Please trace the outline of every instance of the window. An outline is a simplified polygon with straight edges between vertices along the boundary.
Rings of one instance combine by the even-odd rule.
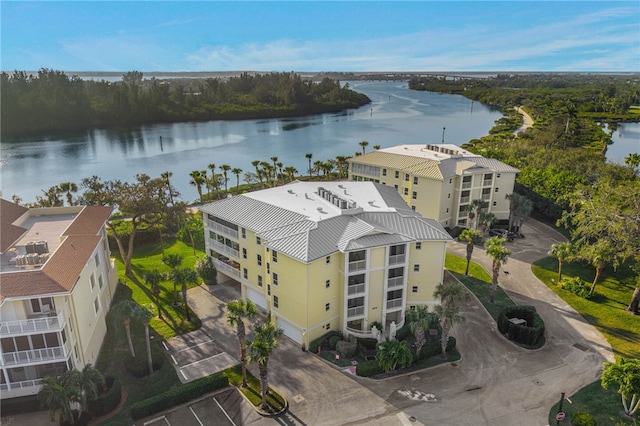
[[[271,286],[269,283],[267,286],[267,293],[270,297],[271,293]]]
[[[452,179],[450,179],[449,182],[449,184],[452,184]]]
[[[412,305],[409,307],[410,311],[416,311],[416,306],[414,305]]]
[[[273,298],[273,302],[274,308],[278,308],[279,306],[279,301],[278,296],[274,295]]]
[[[273,284],[277,286],[278,284],[278,274],[274,272],[272,278],[272,280]]]
[[[331,262],[331,258],[330,256],[326,256],[325,261],[325,262],[328,266]]]
[[[329,330],[330,328],[330,323],[327,323],[325,327],[326,330]]]
[[[396,183],[396,185],[394,185],[394,187],[397,191],[399,188],[399,187]]]
[[[446,208],[446,213],[449,213],[449,208]]]
[[[330,303],[326,303],[325,306],[325,311],[329,311],[330,309]]]
[[[257,254],[257,262],[258,266],[262,266],[262,256],[259,254]]]
[[[419,177],[415,176],[413,178],[413,183],[414,185],[418,185],[418,178]]]
[[[272,261],[275,263],[277,263],[278,259],[278,255],[277,251],[273,250],[272,253]]]
[[[416,191],[412,191],[412,199],[415,200],[417,199],[417,193]]]
[[[500,173],[497,173],[496,176],[498,178],[502,177],[501,176]]]
[[[495,189],[496,194],[498,191],[499,193],[499,189],[497,186]]]
[[[96,266],[96,267],[100,265],[100,260],[99,255],[97,252],[94,257],[95,262]]]
[[[382,170],[382,176],[387,176],[387,170],[388,169],[384,168]]]
[[[399,177],[399,171],[395,171],[395,178],[398,179]]]
[[[242,250],[243,258],[246,259],[247,259],[247,252],[246,248],[243,248]]]
[[[267,274],[270,274],[271,270],[270,272],[270,264],[268,261],[266,264],[267,270]]]
[[[244,228],[241,229],[241,234],[243,239],[246,239],[246,229]]]
[[[405,187],[403,190],[404,195],[407,196],[408,194],[408,188]]]
[[[103,282],[103,278],[101,274],[98,278],[99,288],[102,289],[104,284]]]
[[[414,272],[419,272],[420,268],[420,265],[418,264],[414,264],[414,269],[413,267]]]
[[[91,286],[91,290],[93,290],[95,287],[95,278],[93,273],[92,272],[90,279]]]
[[[414,205],[412,206],[411,207],[412,211],[416,211],[416,206]]]
[[[412,286],[412,293],[418,293],[418,286]]]
[[[416,247],[415,245],[416,250],[421,250],[421,242],[416,242]]]
[[[78,352],[77,345],[74,345],[74,350],[75,358],[78,359]]]
[[[243,268],[243,277],[244,279],[248,279],[248,270],[247,268]]]
[[[256,237],[256,243],[257,245],[261,245],[261,239],[260,237]]]
[[[409,180],[410,175],[409,174],[405,174],[405,178],[404,180],[408,182]]]
[[[448,198],[449,200],[451,195],[449,192],[448,194]]]
[[[497,202],[495,201],[494,200],[492,204],[494,207],[497,206]]]
[[[327,279],[325,283],[325,288],[330,288],[331,284],[331,280],[329,279]]]
[[[94,301],[94,310],[96,315],[97,315],[100,309],[100,304],[99,299],[97,296],[96,299]]]
[[[263,279],[261,275],[258,275],[258,286],[261,287],[263,286]]]

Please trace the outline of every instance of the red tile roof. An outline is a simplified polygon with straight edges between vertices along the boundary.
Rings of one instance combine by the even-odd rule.
[[[0,199],[0,252],[5,253],[26,231],[26,229],[18,226],[13,225],[13,222],[29,210],[28,209],[17,204],[8,201],[4,199]]]

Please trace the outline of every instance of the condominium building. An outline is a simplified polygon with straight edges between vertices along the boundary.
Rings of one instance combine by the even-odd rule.
[[[403,145],[377,150],[349,159],[349,179],[355,181],[375,181],[394,188],[413,209],[426,217],[435,219],[444,227],[473,227],[475,223],[469,223],[468,214],[468,207],[475,200],[481,200],[487,203],[487,208],[483,211],[493,213],[498,220],[505,220],[509,218],[509,201],[505,196],[513,192],[516,176],[519,170],[498,160],[483,157],[451,144],[444,144],[428,145]]]
[[[110,256],[105,225],[113,209],[106,207],[81,206],[29,209],[2,199],[0,203],[1,234],[0,239],[0,309],[1,371],[0,394],[2,399],[33,395],[40,391],[42,379],[49,374],[53,376],[74,368],[81,369],[88,363],[95,364],[106,332],[105,316],[117,285],[117,273]]]
[[[443,279],[446,242],[452,239],[439,223],[412,211],[393,188],[371,182],[294,182],[287,185],[244,194],[202,206],[205,229],[206,250],[220,273],[241,282],[242,296],[252,300],[263,309],[271,311],[278,324],[290,338],[305,345],[332,329],[359,336],[371,336],[371,324],[379,321],[388,331],[392,322],[398,327],[403,325],[406,312],[418,305],[431,305],[437,303],[433,296],[434,289]]]

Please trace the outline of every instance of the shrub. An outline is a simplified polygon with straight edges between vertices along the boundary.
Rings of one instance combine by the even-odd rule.
[[[455,337],[451,336],[449,336],[446,348],[446,352],[449,352],[455,349],[456,347],[456,342],[457,344]]]
[[[587,299],[591,297],[589,293],[590,291],[590,285],[579,277],[563,277],[559,284],[560,287],[580,297]]]
[[[136,420],[184,403],[208,393],[228,386],[228,378],[221,372],[197,380],[179,387],[171,389],[163,393],[142,401],[136,403],[131,406],[130,412],[133,419]]]
[[[328,332],[322,336],[310,342],[309,347],[309,351],[313,353],[317,353],[318,347],[323,347],[326,341],[328,346],[329,340],[332,336],[337,336],[341,339],[342,336],[340,332],[336,331],[330,331]]]
[[[377,360],[368,361],[359,363],[356,367],[356,375],[363,377],[370,377],[384,372],[382,368],[378,364]]]
[[[378,342],[377,339],[371,338],[358,338],[359,343],[367,350],[375,350],[377,347]]]
[[[571,421],[572,425],[577,426],[597,426],[597,422],[591,414],[586,412],[574,412],[571,417]]]
[[[358,342],[355,336],[350,336],[348,341],[338,341],[336,345],[336,349],[340,355],[344,358],[352,358],[355,353],[357,348]]]
[[[329,337],[329,348],[333,350],[337,349],[336,348],[337,343],[342,340],[342,336],[334,336],[336,335]]]
[[[210,256],[205,256],[204,258],[200,258],[196,261],[195,268],[200,278],[208,285],[213,285],[217,284],[217,271],[211,260]]]
[[[411,333],[409,324],[406,321],[405,324],[401,328],[397,330],[396,335],[396,339],[400,341],[408,340],[409,336],[412,336],[412,333]]]
[[[105,383],[108,390],[107,392],[102,394],[94,400],[88,401],[88,409],[90,414],[94,417],[100,417],[114,410],[121,400],[121,381],[116,377],[108,375],[105,378]]]
[[[137,356],[134,358],[129,355],[125,358],[125,367],[134,377],[139,378],[145,377],[149,374],[148,370],[146,350],[137,350],[136,351]],[[165,359],[163,354],[152,350],[152,366],[154,371],[158,371],[163,367]]]
[[[527,346],[535,346],[540,343],[544,335],[545,327],[543,321],[533,306],[512,306],[504,308],[498,317],[498,328],[501,333],[507,335],[509,339]],[[512,318],[518,318],[526,320],[526,324],[514,324],[508,320]]]

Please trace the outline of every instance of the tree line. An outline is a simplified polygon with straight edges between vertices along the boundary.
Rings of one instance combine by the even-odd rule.
[[[92,127],[108,127],[165,122],[204,121],[219,119],[245,119],[296,116],[337,111],[361,106],[371,102],[367,96],[350,90],[348,85],[342,86],[339,81],[326,78],[316,83],[293,73],[244,74],[224,80],[220,78],[159,80],[155,78],[145,79],[143,73],[138,71],[126,72],[118,82],[85,80],[74,75],[69,77],[65,72],[42,68],[36,75],[17,70],[11,75],[4,71],[0,76],[2,135],[19,135],[24,133],[58,131]]]

